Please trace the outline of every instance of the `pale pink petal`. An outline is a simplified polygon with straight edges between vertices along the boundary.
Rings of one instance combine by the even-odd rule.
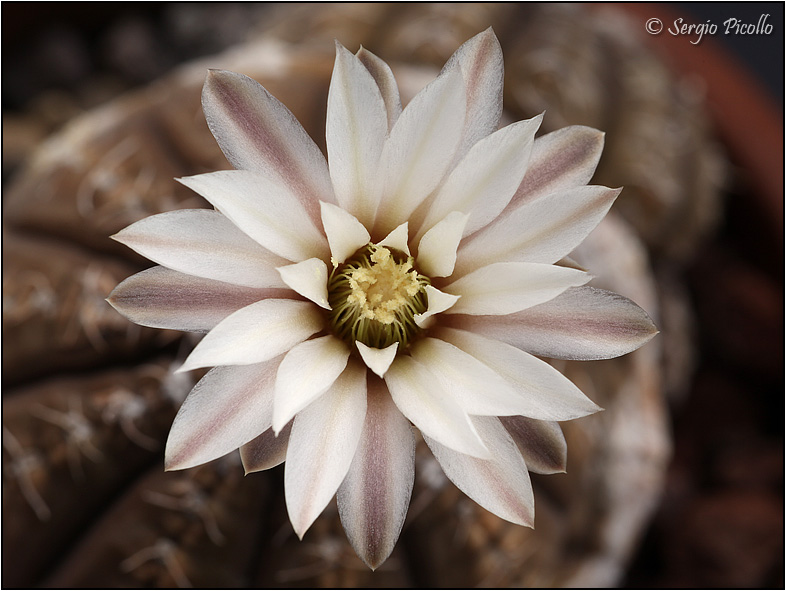
[[[380,197],[374,234],[386,234],[408,219],[410,215],[437,186],[448,171],[460,139],[464,122],[466,107],[464,87],[460,72],[454,69],[438,77],[418,94],[404,110],[393,128],[382,152],[378,180],[377,193]]]
[[[567,378],[547,363],[511,345],[462,330],[443,328],[435,331],[436,337],[451,343],[472,356],[493,370],[519,392],[524,406],[519,414],[537,419],[554,421],[569,420],[595,413],[601,409],[588,398]]]
[[[446,312],[450,314],[497,315],[507,315],[540,304],[555,297],[570,287],[582,285],[592,278],[586,273],[573,269],[537,263],[508,262],[510,263],[495,263],[481,268],[457,280],[444,288],[449,293],[461,296],[460,300]]]
[[[539,356],[575,360],[592,360],[614,358],[628,353],[642,346],[656,335],[658,331],[646,312],[629,299],[612,292],[584,286],[567,290],[555,299],[540,305],[508,316],[457,316],[456,327],[471,331],[502,341]]]
[[[559,193],[546,195],[525,203],[509,213],[505,213],[496,221],[467,239],[459,249],[455,274],[464,274],[492,262],[513,261],[543,263],[554,263],[567,255],[580,244],[605,216],[621,190],[597,186],[582,186]]]
[[[215,172],[178,179],[183,184],[200,194],[212,204],[234,224],[266,249],[290,261],[298,262],[312,257],[327,258],[328,252],[327,241],[321,231],[307,215],[303,206],[286,186],[253,172],[241,170]]]
[[[331,308],[328,302],[327,282],[328,278],[328,272],[326,264],[321,259],[313,258],[302,262],[277,268],[283,282],[299,294],[325,309],[330,310]]]
[[[223,215],[213,210],[202,209],[198,210],[178,210],[151,216],[137,222],[118,232],[111,238],[129,247],[148,259],[174,270],[189,274],[245,286],[265,288],[285,287],[274,267],[287,263],[284,259],[263,248],[239,229]]]
[[[255,81],[240,74],[219,70],[209,70],[202,94],[202,104],[208,126],[230,163],[236,168],[258,172],[271,178],[278,178],[300,202],[315,224],[319,219],[318,201],[335,202],[327,164],[320,150],[288,109]]]
[[[409,249],[408,240],[408,222],[404,222],[391,232],[382,240],[377,244],[380,246],[384,246],[395,249],[409,256],[411,254]]]
[[[384,349],[380,349],[368,346],[356,340],[356,345],[361,357],[368,368],[372,370],[375,374],[382,378],[389,368],[395,358],[398,347],[398,342],[392,344]]]
[[[534,521],[534,497],[527,467],[514,441],[496,417],[473,417],[472,421],[491,454],[489,459],[479,459],[458,452],[424,435],[424,439],[448,478],[461,490],[481,506],[503,519],[521,525],[533,527]]]
[[[418,266],[423,273],[431,277],[446,277],[452,274],[456,260],[456,253],[470,215],[455,211],[450,213],[425,233],[419,243],[417,261]]]
[[[430,285],[426,285],[425,290],[427,295],[428,303],[427,309],[423,314],[415,315],[414,319],[417,325],[422,328],[427,328],[431,322],[430,318],[435,315],[450,309],[461,297],[445,293],[437,289]]]
[[[502,50],[493,30],[489,28],[466,42],[457,50],[444,66],[443,72],[457,69],[461,71],[467,99],[467,114],[465,127],[457,156],[461,157],[476,143],[497,129],[502,112],[504,68]]]
[[[189,468],[220,457],[240,447],[270,427],[272,419],[273,399],[273,389],[276,371],[281,361],[280,357],[262,363],[244,366],[216,367],[209,371],[195,386],[182,405],[173,423],[167,442],[165,456],[166,470],[174,470]]]
[[[145,326],[186,331],[207,332],[232,313],[253,303],[268,298],[285,298],[293,294],[290,290],[274,289],[259,289],[239,286],[185,274],[158,266],[129,277],[117,286],[107,299],[108,303],[132,322]]]
[[[343,263],[358,250],[369,243],[370,235],[364,226],[351,214],[340,207],[326,203],[321,203],[321,210],[322,222],[330,247],[332,262],[337,263]]]
[[[388,114],[379,88],[371,73],[358,58],[336,41],[336,58],[328,96],[326,134],[329,168],[337,202],[345,210],[353,214],[360,222],[370,226],[373,222],[377,206],[373,188],[379,165],[379,160],[388,132]]]
[[[258,436],[240,447],[240,454],[244,469],[246,475],[255,472],[267,470],[276,467],[285,461],[292,424],[290,421],[277,436],[272,427],[266,430]]]
[[[290,436],[285,465],[285,498],[290,520],[296,533],[301,539],[307,530],[336,492],[348,471],[358,445],[364,425],[367,405],[366,370],[359,364],[351,362],[329,390],[296,416]]]
[[[544,116],[539,115],[531,119],[514,123],[482,139],[474,145],[451,173],[444,184],[440,187],[419,232],[418,237],[453,210],[471,215],[464,231],[465,237],[485,226],[497,217],[509,203],[526,172],[535,134]]]
[[[517,389],[489,367],[454,345],[442,340],[428,337],[417,341],[411,348],[411,354],[414,359],[429,369],[441,382],[445,389],[464,410],[467,414],[488,416],[517,415],[527,411],[531,405]]]
[[[275,385],[275,398],[272,425],[276,433],[299,412],[327,390],[344,370],[347,364],[350,351],[346,344],[332,335],[328,335],[301,343],[290,350],[279,367]]]
[[[368,69],[378,86],[384,102],[386,110],[388,123],[388,129],[392,129],[393,126],[402,112],[402,106],[397,84],[390,68],[387,63],[366,49],[361,47],[356,55],[363,65]]]
[[[251,304],[235,312],[223,320],[211,330],[195,348],[178,371],[189,371],[197,368],[221,365],[245,365],[262,362],[282,354],[324,327],[324,319],[318,308],[311,303],[291,300],[275,299],[268,299]]]
[[[592,128],[581,126],[570,126],[550,133],[536,139],[533,148],[528,170],[510,205],[515,207],[526,200],[531,200],[538,197],[585,185],[591,180],[601,156],[604,143],[604,133]]]
[[[367,409],[364,428],[349,470],[337,493],[339,515],[350,542],[358,555],[370,568],[375,569],[387,559],[396,543],[404,523],[412,492],[415,468],[415,441],[410,424],[395,406],[383,382],[375,379],[370,379],[368,385]]]
[[[506,416],[498,418],[516,443],[529,471],[542,474],[565,473],[567,460],[567,443],[558,422],[537,420],[522,416]]]
[[[394,402],[403,415],[419,428],[421,432],[460,452],[478,457],[489,457],[489,452],[479,437],[467,414],[445,389],[433,373],[420,363],[408,356],[398,356],[384,377]]]

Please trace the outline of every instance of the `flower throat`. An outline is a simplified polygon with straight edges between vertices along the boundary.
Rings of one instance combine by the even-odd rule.
[[[335,268],[328,282],[328,300],[332,309],[329,314],[329,320],[335,334],[350,344],[358,341],[368,346],[383,349],[397,342],[401,351],[421,330],[414,321],[415,315],[425,312],[427,308],[425,286],[430,284],[430,280],[414,270],[414,258],[394,249],[370,244],[358,251],[349,259]]]

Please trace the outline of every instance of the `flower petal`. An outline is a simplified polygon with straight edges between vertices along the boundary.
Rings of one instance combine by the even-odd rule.
[[[529,471],[544,474],[562,473],[566,471],[567,455],[567,443],[558,422],[537,420],[522,416],[499,417],[500,421],[516,443]]]
[[[581,392],[572,382],[547,363],[511,345],[462,330],[457,330],[443,327],[434,333],[436,337],[451,343],[483,363],[502,377],[518,391],[527,407],[521,410],[520,414],[536,419],[554,421],[570,420],[591,414],[601,409]]]
[[[368,346],[356,340],[355,344],[366,366],[382,379],[395,358],[398,347],[398,342],[392,344],[384,349],[380,349]]]
[[[274,380],[281,358],[276,358],[260,364],[213,368],[197,383],[182,405],[173,423],[166,445],[165,462],[166,470],[178,470],[192,467],[220,457],[240,447],[270,427],[272,418]]]
[[[299,301],[278,299],[268,299],[254,303],[231,314],[210,331],[194,349],[178,372],[189,371],[197,368],[221,365],[245,365],[262,362],[282,354],[323,328],[324,322],[322,315],[313,304]]]
[[[290,437],[285,466],[285,496],[287,508],[294,530],[301,539],[309,527],[334,495],[349,469],[364,426],[367,405],[366,370],[359,364],[351,363],[328,391],[296,416]]]
[[[452,274],[456,260],[456,253],[470,215],[454,211],[448,215],[425,233],[418,246],[417,263],[422,272],[431,277],[446,277]]]
[[[283,282],[299,294],[325,309],[330,310],[331,308],[328,302],[327,282],[328,278],[328,272],[326,264],[320,259],[314,258],[302,262],[277,268]]]
[[[448,478],[461,490],[480,505],[503,519],[521,525],[533,527],[534,521],[534,496],[526,464],[513,440],[496,417],[473,417],[472,421],[491,454],[491,459],[478,459],[455,451],[424,435],[424,439]]]
[[[285,263],[284,259],[263,248],[241,231],[219,212],[205,209],[179,210],[150,216],[131,225],[111,237],[117,241],[131,248],[146,258],[174,270],[197,276],[244,286],[265,288],[276,287],[285,287],[274,268]]]
[[[514,123],[482,139],[474,145],[456,167],[438,191],[421,228],[419,235],[443,218],[452,210],[470,214],[470,218],[464,230],[464,236],[469,235],[491,222],[505,209],[519,186],[526,172],[535,134],[543,118],[542,114],[531,119]]]
[[[460,298],[460,296],[445,293],[437,289],[430,285],[426,285],[425,290],[427,295],[428,305],[427,309],[424,313],[413,316],[417,325],[422,328],[427,328],[430,323],[429,318],[434,315],[445,311],[452,307]]]
[[[279,431],[300,411],[312,402],[330,387],[346,367],[350,351],[346,344],[331,335],[328,335],[301,343],[288,352],[279,368],[275,386],[275,399],[272,424],[275,432]]]
[[[392,128],[402,111],[402,106],[397,84],[390,68],[387,63],[366,49],[361,47],[356,55],[363,65],[368,69],[378,86],[384,102],[386,110],[389,130]]]
[[[336,41],[336,59],[329,90],[326,125],[327,150],[330,174],[338,204],[366,225],[372,225],[377,206],[373,188],[379,164],[379,160],[388,132],[388,114],[378,85],[370,72],[358,58]]]
[[[629,299],[609,291],[584,286],[566,290],[563,294],[544,304],[506,316],[462,316],[455,326],[506,342],[536,355],[560,359],[591,360],[614,358],[628,353],[642,346],[656,335],[658,331],[646,312]]]
[[[145,326],[186,331],[207,332],[232,313],[253,303],[268,298],[282,298],[292,293],[288,290],[248,288],[189,275],[158,266],[146,270],[127,278],[114,289],[107,300],[116,310],[134,323]]]
[[[209,70],[202,93],[202,104],[208,126],[228,160],[235,168],[258,172],[271,178],[278,178],[300,202],[315,223],[319,220],[318,201],[335,202],[327,164],[322,153],[290,111],[258,83],[244,75],[222,70]]]
[[[586,273],[573,269],[536,263],[509,262],[511,263],[496,263],[482,267],[450,284],[444,289],[462,298],[446,312],[450,314],[497,315],[510,314],[542,303],[555,297],[570,287],[582,285],[592,278]]]
[[[392,231],[382,240],[377,244],[380,246],[385,246],[399,250],[409,256],[411,254],[409,249],[408,240],[408,222],[404,222]]]
[[[240,447],[240,454],[244,469],[246,475],[255,472],[267,470],[280,465],[285,461],[292,424],[290,421],[277,436],[272,427],[264,431],[258,436]]]
[[[328,248],[324,235],[307,215],[303,206],[286,186],[254,172],[243,170],[234,170],[209,173],[177,179],[183,184],[203,196],[233,223],[262,246],[274,253],[291,261],[298,262],[312,257],[327,258]]]
[[[399,536],[404,523],[412,492],[415,468],[415,440],[409,423],[396,407],[382,381],[373,379],[368,382],[368,404],[363,431],[352,463],[344,480],[338,489],[337,496],[339,514],[348,538],[355,551],[370,568],[375,569],[388,558]]]
[[[326,203],[321,203],[321,210],[322,222],[330,247],[333,264],[342,263],[359,249],[369,243],[370,236],[367,230],[352,214],[337,206]]]
[[[488,458],[490,453],[480,439],[469,417],[430,371],[423,365],[411,357],[399,356],[386,373],[385,380],[394,401],[400,412],[419,428],[421,432],[460,452],[474,456]]]
[[[466,107],[464,86],[459,70],[452,70],[441,75],[416,95],[402,113],[392,130],[381,155],[377,191],[380,197],[376,220],[375,233],[386,234],[409,218],[412,213],[440,183],[448,170],[459,142],[464,122]]]

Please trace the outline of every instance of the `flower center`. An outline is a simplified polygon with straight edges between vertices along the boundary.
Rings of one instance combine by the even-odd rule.
[[[382,349],[397,342],[401,351],[420,330],[413,317],[426,311],[427,297],[424,289],[431,281],[414,270],[414,258],[394,249],[370,244],[355,253],[350,259],[335,268],[328,283],[328,299],[332,309],[329,315],[330,323],[336,335],[353,345],[356,340],[368,346]]]

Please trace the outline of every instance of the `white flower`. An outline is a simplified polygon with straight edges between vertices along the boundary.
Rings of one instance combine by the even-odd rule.
[[[285,463],[285,495],[291,522],[300,538],[336,493],[342,522],[355,551],[373,569],[388,557],[401,531],[413,488],[416,426],[449,478],[473,500],[506,520],[532,526],[534,503],[528,472],[564,471],[565,441],[557,423],[600,410],[567,379],[535,355],[565,359],[604,359],[636,350],[657,332],[639,306],[618,295],[586,286],[588,273],[560,263],[601,220],[620,191],[588,185],[602,151],[603,134],[585,127],[570,127],[534,140],[542,115],[497,130],[502,108],[503,55],[491,29],[463,44],[440,73],[403,111],[390,67],[363,48],[355,56],[338,44],[327,112],[327,160],[286,107],[253,80],[232,72],[210,70],[203,90],[203,106],[209,127],[235,169],[179,179],[214,205],[216,210],[180,210],[149,217],[119,232],[114,238],[161,265],[133,276],[116,288],[109,302],[129,319],[146,326],[207,332],[181,370],[215,366],[194,388],[175,419],[166,448],[166,469],[182,469],[209,461],[239,448],[247,473]]]

